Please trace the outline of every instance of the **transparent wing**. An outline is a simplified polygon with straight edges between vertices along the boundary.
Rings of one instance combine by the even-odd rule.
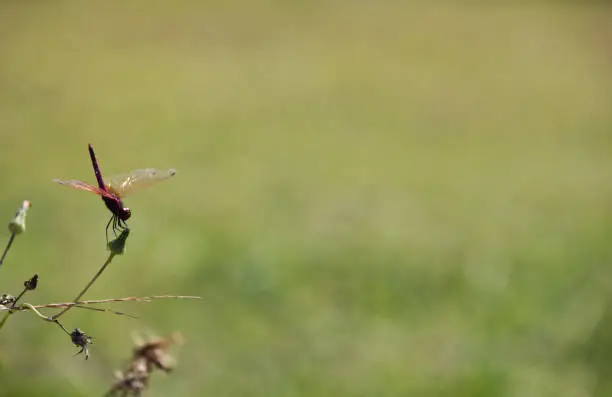
[[[176,174],[176,170],[172,169],[164,170],[159,170],[151,168],[135,170],[127,174],[120,175],[109,178],[106,182],[109,190],[121,197],[124,197],[144,188],[169,178]]]
[[[53,179],[53,181],[64,186],[65,186],[94,193],[98,195],[103,196],[114,199],[115,197],[113,194],[99,188],[100,187],[93,186],[81,181],[77,180],[65,180]]]

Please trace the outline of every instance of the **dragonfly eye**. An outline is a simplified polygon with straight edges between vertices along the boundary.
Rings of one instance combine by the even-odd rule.
[[[127,221],[131,216],[131,211],[129,208],[125,207],[122,212],[121,217],[121,218],[123,221]]]

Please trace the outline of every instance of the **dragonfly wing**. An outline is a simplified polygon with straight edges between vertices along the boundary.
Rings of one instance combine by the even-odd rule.
[[[90,185],[84,182],[77,180],[65,180],[53,179],[53,181],[59,184],[69,187],[82,190],[91,192],[96,194],[102,196],[110,198],[116,198],[113,194],[106,191],[95,186]]]
[[[172,169],[164,170],[159,170],[152,168],[134,170],[127,174],[120,175],[107,179],[107,185],[110,191],[121,197],[124,197],[136,191],[172,177],[176,174],[176,170]]]

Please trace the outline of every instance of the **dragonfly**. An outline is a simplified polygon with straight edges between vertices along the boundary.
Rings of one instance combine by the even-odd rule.
[[[104,180],[93,148],[91,144],[88,145],[90,157],[97,182],[97,187],[79,180],[67,180],[53,179],[53,181],[64,186],[86,191],[99,195],[112,215],[107,224],[106,229],[106,240],[108,245],[108,230],[112,225],[112,230],[116,238],[117,233],[128,229],[127,220],[131,218],[132,214],[130,208],[124,206],[122,199],[135,192],[161,181],[168,179],[176,174],[176,169],[160,170],[150,168],[138,169],[128,173],[115,176]]]

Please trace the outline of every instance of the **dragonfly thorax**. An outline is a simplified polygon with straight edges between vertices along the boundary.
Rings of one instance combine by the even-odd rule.
[[[127,221],[131,216],[131,210],[123,205],[123,204],[119,197],[115,197],[111,198],[107,197],[102,197],[102,199],[109,210],[114,216],[122,221]]]

